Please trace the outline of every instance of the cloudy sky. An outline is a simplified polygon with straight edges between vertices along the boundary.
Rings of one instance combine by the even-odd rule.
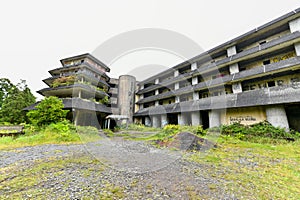
[[[180,0],[112,0],[108,1],[100,0],[87,0],[83,1],[69,0],[53,0],[49,1],[31,0],[24,1],[13,0],[0,2],[0,23],[1,27],[0,48],[0,77],[7,77],[15,83],[24,78],[33,92],[46,87],[42,80],[49,77],[48,70],[61,66],[59,60],[66,57],[89,52],[91,53],[101,45],[115,36],[131,31],[144,28],[151,28],[169,30],[183,35],[203,48],[207,50],[242,34],[284,14],[300,7],[300,1],[296,0],[279,1],[263,0],[253,0],[249,1],[233,0],[224,1],[218,0],[190,0],[186,1]],[[111,68],[113,77],[123,73],[133,65],[147,66],[154,63],[158,65],[171,67],[182,59],[165,53],[159,53],[151,51],[143,51],[142,56],[138,53],[129,54],[111,63],[107,63]],[[140,59],[144,56],[149,59]],[[159,59],[164,56],[163,62]],[[35,93],[36,97],[42,97]],[[153,59],[150,64],[149,58]]]

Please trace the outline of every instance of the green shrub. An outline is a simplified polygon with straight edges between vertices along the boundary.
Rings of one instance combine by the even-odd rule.
[[[180,125],[177,125],[169,124],[165,126],[164,127],[162,131],[165,135],[170,136],[175,134],[179,132],[180,132]]]

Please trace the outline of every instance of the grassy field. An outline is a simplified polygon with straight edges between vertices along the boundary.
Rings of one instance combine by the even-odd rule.
[[[36,130],[32,127],[28,127],[25,131],[26,132],[24,135],[12,136],[0,137],[0,150],[6,150],[23,147],[28,146],[33,146],[47,144],[77,144],[95,141],[101,139],[101,138],[97,129],[93,127],[73,127],[69,128],[69,125],[51,125],[40,130]]]
[[[208,172],[212,177],[216,177],[220,180],[222,180],[225,188],[235,194],[241,199],[300,199],[300,140],[292,143],[276,144],[277,145],[268,144],[263,144],[246,142],[231,138],[221,138],[218,139],[218,148],[212,149],[205,156],[201,153],[186,154],[186,159],[193,162],[197,162],[210,167]]]

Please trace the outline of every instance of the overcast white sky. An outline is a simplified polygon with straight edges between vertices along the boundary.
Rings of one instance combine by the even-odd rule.
[[[70,0],[53,0],[49,1],[31,0],[22,1],[12,0],[0,2],[0,59],[0,77],[7,77],[15,83],[24,78],[33,92],[46,87],[42,80],[49,77],[48,70],[61,66],[59,60],[65,57],[94,51],[98,46],[112,37],[127,31],[143,28],[158,28],[171,30],[182,34],[193,40],[206,50],[214,47],[295,9],[300,7],[300,0],[277,1],[271,0],[253,0],[249,1],[233,0],[222,1],[218,0],[146,0],[86,0],[82,1]],[[116,66],[110,66],[114,71],[113,76],[118,76],[118,66],[126,68],[129,63],[125,58],[123,62],[115,62]],[[169,59],[170,65],[175,64],[176,59]],[[131,55],[131,60],[135,58]],[[36,93],[37,97],[42,98]]]

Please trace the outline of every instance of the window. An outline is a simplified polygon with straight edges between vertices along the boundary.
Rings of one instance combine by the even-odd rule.
[[[263,60],[263,65],[267,65],[270,64],[270,60],[265,60],[264,62]]]
[[[268,82],[268,87],[274,87],[275,85],[275,81],[272,81]]]

